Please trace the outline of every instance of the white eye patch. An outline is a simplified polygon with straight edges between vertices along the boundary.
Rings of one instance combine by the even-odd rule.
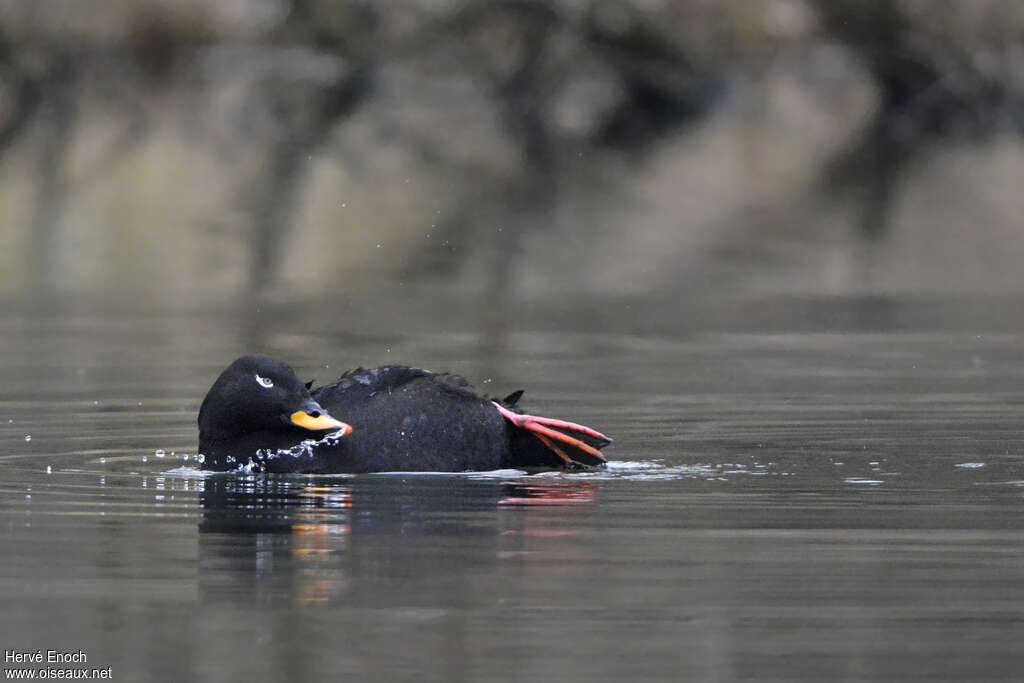
[[[255,374],[255,378],[257,383],[266,388],[270,388],[274,386],[272,379]]]

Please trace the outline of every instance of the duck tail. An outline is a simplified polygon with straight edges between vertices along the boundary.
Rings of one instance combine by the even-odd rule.
[[[566,465],[574,466],[601,467],[607,462],[598,450],[611,443],[612,439],[597,431],[583,425],[566,421],[514,412],[513,407],[523,393],[519,390],[500,402],[492,402],[507,421],[519,429],[540,441],[548,450],[556,455]]]

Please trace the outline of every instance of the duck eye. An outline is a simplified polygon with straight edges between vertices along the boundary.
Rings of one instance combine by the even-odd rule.
[[[266,388],[270,388],[274,386],[273,380],[267,377],[263,377],[257,374],[255,376],[256,380],[261,386]]]

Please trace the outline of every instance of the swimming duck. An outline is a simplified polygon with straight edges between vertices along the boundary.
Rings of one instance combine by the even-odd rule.
[[[337,382],[316,388],[302,382],[286,363],[259,355],[238,358],[220,374],[203,401],[198,416],[200,452],[204,469],[219,471],[330,473],[353,473],[395,471],[485,471],[506,468],[542,469],[600,467],[606,462],[600,452],[612,439],[584,425],[522,413],[516,406],[523,393],[520,389],[499,401],[477,394],[463,377],[399,365],[347,371]]]

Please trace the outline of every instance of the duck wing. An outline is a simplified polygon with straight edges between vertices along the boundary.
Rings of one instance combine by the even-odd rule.
[[[468,381],[461,376],[448,373],[436,373],[415,367],[395,365],[368,369],[362,367],[347,371],[333,384],[311,389],[311,396],[322,404],[328,404],[343,394],[346,401],[357,401],[371,398],[382,392],[390,393],[417,379],[428,378],[441,387],[453,393],[478,399],[482,398],[474,392]]]

